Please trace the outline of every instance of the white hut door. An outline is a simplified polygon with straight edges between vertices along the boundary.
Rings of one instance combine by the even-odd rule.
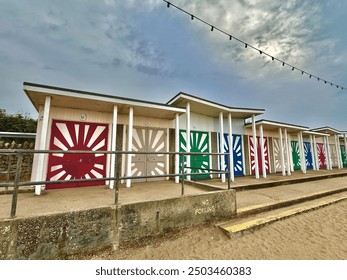
[[[144,128],[133,128],[133,136],[132,151],[146,153],[144,154],[137,154],[133,155],[132,164],[132,176],[148,176],[165,175],[165,170],[166,154],[159,154],[166,152],[166,129],[154,128],[142,127]],[[163,178],[160,177],[156,178],[143,179],[140,181],[162,180]]]

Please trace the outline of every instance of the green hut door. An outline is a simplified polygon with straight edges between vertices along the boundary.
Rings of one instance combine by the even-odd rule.
[[[191,173],[195,173],[191,177],[192,180],[205,179],[210,178],[210,175],[208,174],[210,167],[210,156],[207,154],[201,154],[197,155],[190,155],[190,165]],[[206,153],[210,153],[209,136],[208,132],[191,131],[190,136],[190,152]],[[180,152],[187,152],[186,134],[186,130],[180,130]],[[186,156],[184,159],[184,166],[187,167]]]
[[[347,167],[347,159],[345,147],[344,145],[340,145],[341,153],[342,160],[343,166],[343,167]]]
[[[298,141],[291,141],[292,154],[293,164],[294,170],[300,170],[301,168],[300,152],[299,147]]]

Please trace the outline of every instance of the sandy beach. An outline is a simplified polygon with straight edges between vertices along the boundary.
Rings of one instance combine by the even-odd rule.
[[[79,256],[80,259],[119,259],[142,260],[146,259],[165,260],[233,259],[246,260],[275,260],[279,259],[286,260],[347,260],[347,200],[332,205],[271,224],[253,233],[239,237],[235,236],[231,238],[227,237],[221,230],[213,225],[202,226],[183,230],[172,236],[162,239],[158,239],[142,247],[124,249],[117,252],[104,252],[87,256]]]

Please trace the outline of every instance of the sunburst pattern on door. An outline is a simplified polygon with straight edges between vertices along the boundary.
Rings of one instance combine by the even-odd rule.
[[[51,181],[64,180],[64,183],[54,184],[48,184],[47,189],[85,186],[104,185],[106,181],[96,181],[73,183],[69,183],[70,180],[101,178],[106,177],[106,155],[103,153],[93,154],[55,153],[49,155],[48,165],[47,180]],[[107,147],[108,124],[86,123],[78,122],[53,120],[50,145],[50,150],[75,151],[105,151]]]
[[[242,142],[242,136],[240,135],[234,135],[233,133],[233,154],[234,170],[234,174],[237,175],[242,175],[244,174],[243,167],[243,163]],[[224,135],[224,149],[222,152],[228,154],[230,150],[229,135],[230,134],[226,133]],[[228,171],[229,169],[229,157],[228,155],[226,156],[222,156],[220,162],[220,166],[224,168],[224,170]],[[218,134],[219,144],[220,142],[220,134]]]
[[[330,155],[332,166],[336,167],[337,165],[338,167],[338,161],[337,154],[336,145],[332,144],[329,144],[330,151]]]
[[[273,138],[273,144],[274,160],[276,172],[281,171],[282,171],[282,163],[281,156],[280,143],[280,139],[278,138]],[[287,159],[286,158],[286,150],[284,144],[283,147],[283,151],[284,159]],[[286,160],[284,160],[285,165],[285,169],[287,167],[287,163]]]
[[[304,142],[304,151],[305,155],[306,167],[308,169],[313,169],[313,159],[312,155],[311,144],[308,142]]]
[[[340,145],[341,155],[342,159],[343,167],[346,167],[347,165],[347,161],[346,152],[345,145]]]
[[[267,139],[265,136],[263,139],[263,147],[265,162],[265,166],[263,167],[262,162],[261,151],[260,138],[261,137],[257,136],[257,151],[254,150],[254,146],[253,137],[249,135],[249,140],[250,158],[251,170],[252,174],[255,174],[255,165],[256,167],[255,160],[255,152],[257,152],[259,173],[262,173],[264,167],[267,174],[270,170],[269,162],[268,143]]]
[[[191,173],[196,173],[196,175],[191,175],[191,179],[202,179],[211,177],[208,173],[210,168],[210,159],[209,161],[210,156],[205,154],[201,154],[197,155],[192,155],[190,158],[190,163]],[[205,153],[209,153],[209,137],[208,132],[191,131],[190,136],[190,144],[191,152]],[[187,135],[185,130],[180,130],[180,152],[187,152],[187,148],[186,137]],[[184,161],[184,166],[187,167],[186,158],[185,156]],[[180,161],[181,163],[181,158]]]
[[[317,151],[319,167],[325,169],[323,168],[327,168],[327,166],[326,153],[325,148],[323,143],[317,143]]]
[[[292,157],[294,170],[299,170],[301,169],[301,165],[300,152],[299,145],[298,141],[291,141]]]
[[[139,152],[144,152],[144,154],[136,154],[132,156],[132,160],[131,171],[132,176],[150,176],[165,175],[165,154],[157,154],[166,152],[166,133],[165,129],[160,129],[144,127],[145,128],[134,128],[133,132],[132,151]],[[150,180],[155,180],[155,177],[150,179],[142,179],[143,181]],[[164,178],[157,177],[158,181],[159,180]]]

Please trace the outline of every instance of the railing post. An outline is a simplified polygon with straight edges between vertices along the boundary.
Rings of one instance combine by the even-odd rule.
[[[184,153],[182,154],[181,163],[181,194],[183,197],[184,193],[184,175],[185,171],[184,170]]]
[[[232,189],[231,188],[231,169],[232,167],[229,163],[228,177],[228,190]]]
[[[10,180],[11,164],[12,159],[12,155],[8,154],[7,157],[8,164],[7,167],[6,182],[9,182]],[[8,191],[8,187],[5,187],[6,192]]]
[[[115,163],[116,171],[115,169],[116,178],[115,195],[115,203],[116,209],[118,208],[119,194],[119,172],[120,174],[118,166],[119,165],[118,162],[118,155],[116,152],[115,157]]]
[[[18,151],[17,160],[16,170],[15,179],[13,193],[12,199],[11,214],[10,218],[15,218],[17,205],[18,192],[20,177],[22,161],[22,153]]]

